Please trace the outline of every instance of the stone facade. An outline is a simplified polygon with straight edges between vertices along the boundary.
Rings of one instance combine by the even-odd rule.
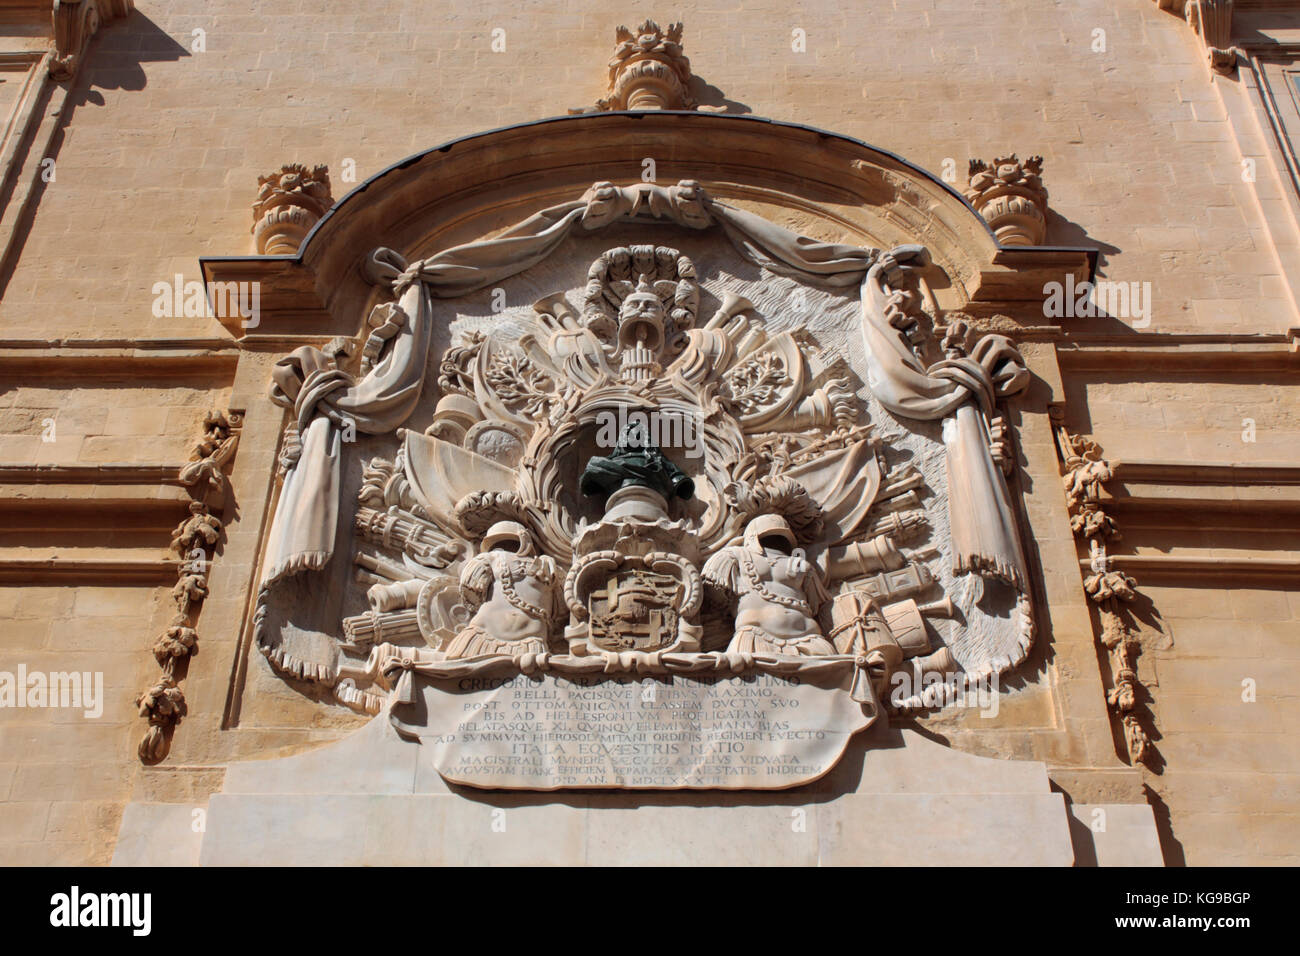
[[[309,346],[315,372],[363,378],[394,354],[402,291],[435,282],[437,253],[494,239],[543,210],[612,199],[592,184],[612,183],[631,196],[609,234],[573,238],[553,257],[445,297],[454,319],[435,327],[424,389],[408,418],[344,450],[342,542],[358,541],[362,464],[393,453],[397,426],[467,442],[472,427],[441,382],[456,332],[559,318],[558,288],[582,311],[589,267],[605,251],[646,242],[674,248],[700,269],[702,327],[717,308],[771,320],[809,310],[811,395],[837,356],[847,362],[864,423],[906,437],[870,378],[856,296],[756,264],[719,226],[660,213],[682,181],[784,233],[875,256],[921,244],[932,262],[890,312],[882,285],[881,326],[956,362],[990,334],[1011,342],[1027,377],[988,409],[989,447],[1018,528],[1034,637],[1018,645],[993,623],[962,649],[954,617],[927,617],[936,648],[952,643],[964,672],[998,674],[997,710],[937,699],[882,710],[815,784],[731,799],[683,791],[653,808],[676,832],[708,834],[711,811],[800,862],[905,862],[916,848],[889,842],[912,821],[943,819],[924,862],[981,862],[1013,818],[1048,836],[1019,859],[1035,863],[1295,864],[1300,853],[1293,677],[1298,618],[1300,196],[1291,144],[1300,132],[1300,17],[1287,2],[1186,3],[1092,0],[1061,6],[939,0],[790,10],[778,3],[585,12],[559,2],[455,7],[381,0],[348,14],[301,3],[89,0],[15,5],[1,37],[8,123],[0,204],[0,673],[102,675],[102,697],[84,707],[0,707],[0,863],[254,862],[253,846],[280,859],[424,862],[474,859],[496,808],[555,840],[553,859],[693,862],[686,845],[618,842],[636,794],[586,791],[559,811],[530,789],[461,798],[376,711],[394,689],[361,653],[341,672],[330,655],[274,653],[259,635],[260,588],[284,486],[311,428],[267,394],[285,358]],[[309,842],[313,821],[370,800],[432,823],[413,845]],[[306,585],[300,600],[340,591],[331,639],[404,623],[360,616],[409,610],[365,599],[370,582],[348,567],[337,581]],[[906,548],[947,575],[943,592],[969,624],[979,604],[950,571],[943,467],[923,476],[935,552]],[[474,437],[497,450],[517,439],[508,415]],[[806,831],[791,830],[791,812],[813,806]],[[712,859],[756,860],[732,843]],[[938,419],[921,436],[941,448]],[[1091,302],[1076,287],[1105,280]]]

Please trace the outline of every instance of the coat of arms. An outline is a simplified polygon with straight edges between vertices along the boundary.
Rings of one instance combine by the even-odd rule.
[[[303,348],[279,363],[274,396],[296,413],[259,604],[259,647],[282,671],[328,684],[342,702],[373,712],[387,699],[410,700],[414,674],[433,681],[499,672],[566,675],[843,674],[856,699],[877,706],[901,673],[911,684],[888,702],[903,709],[931,704],[969,677],[1004,670],[1022,658],[1031,638],[1024,565],[1003,475],[997,400],[1023,386],[1026,370],[1009,340],[992,334],[969,343],[963,329],[933,336],[913,284],[927,257],[919,246],[885,252],[809,240],[709,197],[696,183],[672,187],[596,185],[580,200],[543,211],[504,235],[409,264],[385,249],[372,256],[372,277],[394,293],[371,313],[359,376],[344,372],[336,355]],[[616,222],[724,232],[741,255],[775,278],[831,291],[856,290],[861,329],[838,354],[814,323],[794,321],[725,285],[712,287],[693,257],[663,242],[608,247],[590,263],[578,303],[559,291],[536,302],[532,319],[462,331],[436,363],[438,403],[424,424],[408,421],[420,398],[438,304],[537,265],[575,234],[587,235]],[[335,637],[296,622],[288,582],[348,560],[367,590],[368,608],[341,621]],[[349,557],[338,548],[343,458],[337,433],[348,422],[367,434],[398,433],[396,453],[364,461]],[[969,580],[1006,591],[1010,624],[968,621]],[[899,421],[942,420],[942,439],[922,436],[908,455],[890,447]]]

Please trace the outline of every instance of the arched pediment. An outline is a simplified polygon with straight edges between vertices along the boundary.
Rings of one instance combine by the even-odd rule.
[[[849,137],[805,126],[750,117],[689,112],[655,111],[558,117],[467,136],[404,159],[369,178],[336,203],[307,236],[296,256],[212,257],[202,261],[206,281],[262,280],[264,324],[254,331],[229,322],[236,335],[354,334],[356,319],[373,301],[374,290],[364,279],[360,268],[377,246],[394,248],[410,261],[499,233],[543,209],[577,198],[596,181],[635,184],[650,178],[661,185],[695,179],[714,197],[815,239],[883,249],[915,242],[926,246],[934,262],[931,286],[944,309],[960,308],[973,299],[1029,298],[1047,270],[1058,280],[1063,270],[1087,277],[1087,253],[1077,250],[1000,248],[987,224],[955,190],[935,176],[893,154]]]

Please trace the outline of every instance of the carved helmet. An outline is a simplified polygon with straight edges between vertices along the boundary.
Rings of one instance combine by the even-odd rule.
[[[515,521],[499,521],[490,526],[483,539],[479,551],[484,554],[503,542],[512,541],[518,542],[516,553],[522,556],[527,556],[533,554],[533,540],[531,534],[523,524]]]
[[[760,543],[763,538],[777,536],[784,538],[792,551],[796,547],[797,543],[795,536],[788,522],[783,516],[776,514],[764,514],[754,518],[746,525],[744,537],[744,544],[747,550],[761,551],[762,547]]]

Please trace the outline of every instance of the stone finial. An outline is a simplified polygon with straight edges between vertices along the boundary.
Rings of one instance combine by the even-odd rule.
[[[607,96],[586,112],[633,110],[692,110],[697,108],[697,102],[690,92],[691,71],[689,59],[683,54],[682,41],[683,23],[672,23],[664,30],[654,21],[647,19],[633,30],[621,25],[616,30],[617,47],[609,63],[609,86]]]
[[[134,8],[134,0],[54,0],[52,15],[53,19],[54,47],[49,63],[49,74],[56,80],[69,80],[76,74],[90,40],[104,22],[127,16]]]
[[[260,177],[257,201],[253,205],[254,224],[252,228],[258,255],[296,254],[304,237],[333,204],[327,166],[319,165],[309,169],[301,164],[288,164],[271,174]]]
[[[1041,180],[1042,157],[1031,157],[1021,162],[1014,153],[1007,157],[996,158],[991,166],[978,158],[969,162],[969,186],[963,194],[973,207],[987,220],[1000,244],[1014,246],[1040,245],[1045,237],[1048,193]]]

